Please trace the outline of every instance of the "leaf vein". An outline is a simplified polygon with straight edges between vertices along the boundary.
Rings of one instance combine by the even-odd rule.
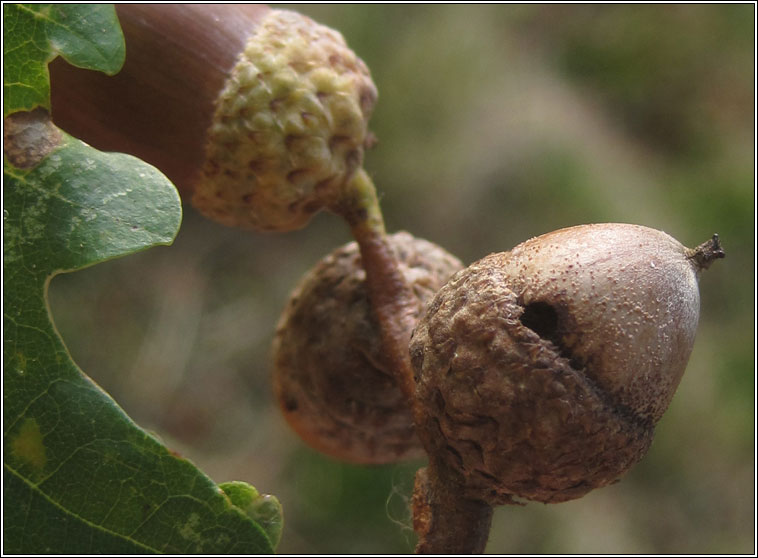
[[[63,507],[58,503],[50,498],[34,484],[6,463],[4,463],[5,469],[28,486],[33,491],[37,493],[52,505],[65,514],[74,518],[84,523],[92,528],[110,535],[130,542],[149,551],[156,553],[160,551],[130,537],[91,522],[86,519],[75,514]]]

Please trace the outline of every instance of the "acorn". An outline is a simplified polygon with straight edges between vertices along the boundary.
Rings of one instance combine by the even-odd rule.
[[[160,168],[203,215],[227,225],[262,231],[285,231],[303,227],[315,212],[344,204],[343,190],[362,165],[364,150],[375,141],[367,125],[378,94],[366,65],[346,44],[341,34],[297,12],[256,5],[192,4],[120,4],[115,7],[125,36],[127,55],[124,67],[114,77],[74,67],[59,57],[50,64],[52,115],[56,125],[100,150],[128,152]]]
[[[686,367],[694,341],[699,311],[698,275],[724,253],[716,237],[691,251],[667,234],[646,227],[622,224],[599,224],[567,228],[534,238],[508,252],[489,255],[457,274],[439,291],[413,333],[410,348],[420,414],[420,435],[429,442],[432,452],[458,475],[464,497],[495,505],[515,502],[515,497],[544,502],[561,502],[579,497],[594,489],[614,482],[645,455],[653,439],[654,427],[669,404]]]
[[[294,291],[279,321],[273,345],[273,380],[276,397],[286,420],[305,442],[321,452],[341,461],[368,464],[388,463],[423,456],[423,451],[414,430],[412,415],[383,348],[378,325],[372,310],[357,242],[351,242],[328,255],[306,274]],[[440,287],[457,271],[463,267],[459,260],[436,245],[405,232],[399,232],[386,237],[399,262],[399,269],[412,289],[414,305],[413,324]]]

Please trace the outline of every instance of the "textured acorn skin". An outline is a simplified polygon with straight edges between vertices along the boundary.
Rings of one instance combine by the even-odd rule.
[[[380,330],[372,313],[358,246],[353,242],[338,249],[318,263],[300,282],[289,301],[278,324],[273,346],[274,373],[273,378],[275,394],[286,420],[305,442],[321,452],[343,461],[368,464],[388,463],[423,456],[423,451],[414,429],[411,413],[382,349]],[[400,269],[413,291],[418,317],[439,288],[457,271],[463,267],[460,261],[436,245],[401,231],[387,237],[397,256]]]
[[[489,255],[453,277],[438,293],[414,332],[410,345],[419,401],[424,412],[422,434],[451,467],[460,473],[468,496],[495,504],[511,502],[514,496],[544,502],[559,502],[577,498],[591,490],[614,482],[645,454],[652,440],[654,426],[667,407],[680,380],[693,345],[699,310],[697,266],[686,248],[665,233],[636,225],[603,224],[572,227],[531,239],[509,252]]]
[[[193,205],[204,215],[225,225],[260,231],[289,231],[304,227],[315,213],[339,201],[346,183],[363,162],[364,147],[374,139],[366,127],[378,95],[366,65],[346,44],[341,34],[298,13],[286,10],[270,10],[261,20],[248,40],[218,98],[206,148],[206,160],[193,197]]]

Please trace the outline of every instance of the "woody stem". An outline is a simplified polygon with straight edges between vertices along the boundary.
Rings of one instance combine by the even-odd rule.
[[[394,372],[396,380],[412,412],[419,433],[422,416],[420,407],[415,396],[415,381],[408,348],[411,333],[415,325],[415,303],[413,294],[399,267],[397,258],[387,239],[384,223],[373,183],[364,170],[360,169],[347,185],[345,193],[339,201],[331,206],[331,210],[346,219],[359,246],[371,304],[381,331],[383,347]],[[416,553],[482,553],[486,544],[492,516],[492,507],[482,502],[461,497],[462,490],[455,476],[435,453],[437,445],[429,440],[422,440],[430,459],[429,467],[418,470],[413,498],[414,528],[419,538]]]

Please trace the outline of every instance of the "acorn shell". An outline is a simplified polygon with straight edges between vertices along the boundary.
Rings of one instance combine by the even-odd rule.
[[[507,252],[488,256],[453,277],[439,292],[414,332],[410,345],[418,396],[425,414],[422,432],[462,477],[469,496],[495,504],[510,502],[514,496],[545,502],[567,501],[615,481],[645,454],[652,440],[654,425],[667,407],[683,373],[693,345],[699,310],[697,270],[690,251],[665,233],[636,225],[605,224],[570,227],[532,239]]]
[[[379,329],[372,313],[358,246],[352,241],[320,261],[302,280],[294,292],[278,324],[273,349],[275,394],[287,422],[311,447],[342,461],[372,464],[386,463],[423,456],[423,451],[414,429],[411,413],[384,355]],[[401,232],[389,236],[388,240],[396,253],[401,271],[411,287],[417,304],[416,317],[422,313],[425,305],[452,274],[463,267],[459,260],[432,243]]]

